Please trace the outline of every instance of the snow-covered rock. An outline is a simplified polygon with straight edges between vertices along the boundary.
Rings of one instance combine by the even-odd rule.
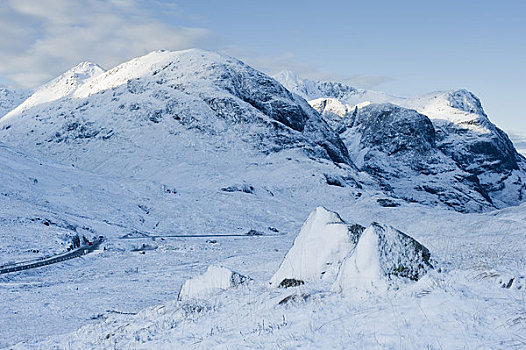
[[[327,122],[332,128],[336,130],[339,125],[344,117],[348,115],[352,110],[351,106],[344,104],[335,98],[317,98],[319,99],[310,100],[309,103]]]
[[[272,286],[277,287],[281,285],[284,280],[294,280],[298,283],[315,281],[334,275],[343,259],[354,247],[364,227],[357,225],[349,225],[343,221],[339,215],[322,207],[318,207],[312,212],[304,223],[292,247],[286,255],[281,265],[270,281]]]
[[[373,223],[363,232],[353,252],[342,263],[335,282],[333,286],[333,290],[347,294],[351,294],[357,290],[383,291],[388,286],[389,280],[395,277],[401,277],[416,281],[432,268],[429,250],[412,238],[398,230],[390,226]]]
[[[199,276],[185,281],[178,295],[178,300],[184,300],[200,298],[205,298],[218,292],[224,290],[236,287],[246,283],[251,279],[248,277],[232,271],[224,267],[210,265],[206,271],[206,272]]]

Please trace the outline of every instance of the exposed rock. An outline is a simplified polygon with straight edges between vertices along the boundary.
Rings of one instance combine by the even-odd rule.
[[[302,302],[306,301],[309,297],[309,295],[307,294],[301,293],[303,294],[293,294],[286,297],[281,300],[278,304],[280,305],[284,305],[293,303]]]
[[[429,118],[415,111],[390,104],[372,104],[358,110],[356,114],[343,120],[341,136],[347,146],[356,165],[376,178],[381,184],[384,190],[393,196],[409,201],[435,205],[442,204],[460,211],[478,211],[493,207],[491,200],[476,178],[460,168],[456,162],[444,154],[437,146],[435,129]]]
[[[284,278],[280,283],[278,287],[285,288],[294,287],[302,285],[306,284],[305,283],[304,281],[290,278]]]

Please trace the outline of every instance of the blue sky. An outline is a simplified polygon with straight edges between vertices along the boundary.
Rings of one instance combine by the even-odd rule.
[[[521,102],[526,96],[526,1],[422,1],[237,1],[233,1],[57,0],[49,1],[5,0],[0,8],[3,35],[0,41],[0,83],[33,87],[53,77],[81,61],[94,61],[106,68],[155,49],[179,49],[198,47],[224,52],[233,55],[270,74],[287,68],[310,78],[341,80],[356,86],[375,89],[398,95],[409,96],[437,90],[467,88],[480,97],[490,118],[502,128],[526,134],[526,117]]]

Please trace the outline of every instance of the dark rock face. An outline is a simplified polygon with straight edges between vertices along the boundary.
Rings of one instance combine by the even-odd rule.
[[[501,130],[495,127],[493,135],[488,135],[482,137],[468,130],[460,129],[454,125],[447,125],[441,128],[441,133],[443,136],[440,141],[439,148],[446,154],[450,156],[462,167],[475,175],[479,175],[488,171],[501,173],[519,169],[519,163],[523,161],[523,157],[517,153],[507,135]],[[465,140],[454,142],[447,142],[454,136],[462,137]],[[461,143],[463,147],[458,147]]]
[[[490,198],[480,184],[477,177],[462,169],[456,162],[441,151],[437,145],[438,137],[432,122],[429,118],[415,111],[390,104],[372,104],[356,111],[343,119],[339,128],[342,138],[350,150],[353,160],[361,170],[366,171],[378,180],[385,191],[396,197],[411,201],[429,204],[442,204],[459,211],[477,211],[492,207]]]
[[[230,93],[244,101],[263,113],[291,128],[297,131],[303,131],[305,124],[309,118],[307,114],[295,101],[291,93],[273,79],[258,71],[254,70],[239,70],[232,66],[216,65],[213,69],[214,84],[223,88]]]
[[[428,249],[413,238],[402,232],[389,226],[373,223],[372,226],[378,238],[378,248],[380,261],[380,265],[385,275],[389,277],[394,276],[406,278],[416,281],[424,275],[429,270],[434,268],[431,262],[431,255]]]
[[[459,90],[448,93],[447,99],[451,107],[470,113],[471,117],[457,123],[436,120],[435,125],[437,132],[437,146],[443,153],[455,161],[462,170],[471,174],[496,207],[501,207],[520,204],[526,197],[526,159],[518,153],[507,135],[500,129],[490,122],[482,107],[479,99],[471,93],[465,90]]]
[[[283,288],[287,288],[294,287],[302,285],[306,284],[305,283],[304,281],[291,278],[286,278],[281,281],[278,287]]]
[[[364,226],[357,224],[347,224],[349,236],[354,245],[355,244],[358,242],[358,241],[361,235],[366,228]]]
[[[219,64],[212,64],[207,69],[211,76],[210,78],[216,86],[226,91],[265,115],[287,127],[304,135],[306,139],[312,140],[333,162],[351,164],[346,147],[338,136],[306,101],[291,93],[275,80],[264,74],[245,65],[241,62],[233,59],[227,59]],[[234,100],[230,100],[228,109],[238,110],[234,115],[243,116],[242,107]],[[225,108],[218,108],[209,102],[210,107],[220,115]],[[273,128],[282,129],[279,125]],[[314,154],[319,155],[314,149]]]
[[[374,148],[390,156],[392,156],[398,153],[410,156],[425,154],[435,148],[435,131],[432,123],[427,117],[415,111],[406,109],[392,104],[383,104],[381,105],[371,105],[364,108],[358,113],[353,124],[361,130],[361,142],[364,147]]]

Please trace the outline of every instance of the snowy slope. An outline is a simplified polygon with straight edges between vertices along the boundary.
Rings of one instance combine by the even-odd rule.
[[[104,72],[102,68],[96,64],[89,62],[82,62],[51,81],[45,84],[39,88],[24,101],[17,106],[13,106],[12,110],[6,117],[13,115],[17,115],[36,106],[54,101],[69,95],[79,87],[86,80]]]
[[[3,87],[0,87],[0,118],[16,107],[24,101],[30,94],[29,90],[19,89],[15,89]]]
[[[526,199],[526,159],[516,151],[506,134],[490,122],[482,107],[480,100],[469,91],[460,90],[432,93],[416,98],[400,98],[381,93],[353,88],[340,83],[326,82],[319,82],[303,79],[290,73],[283,73],[275,77],[292,91],[310,100],[310,104],[325,118],[337,132],[346,132],[348,136],[342,135],[349,150],[356,155],[352,159],[360,164],[360,159],[367,158],[365,171],[374,168],[380,182],[391,185],[396,196],[429,204],[429,199],[422,198],[422,192],[426,192],[429,173],[441,177],[445,170],[449,174],[443,182],[438,179],[431,180],[431,197],[436,197],[437,192],[442,193],[448,192],[447,204],[459,210],[480,210],[487,206],[500,207],[519,204]],[[429,157],[409,157],[404,160],[397,159],[399,165],[387,172],[386,168],[394,165],[389,154],[371,156],[368,145],[360,143],[361,131],[356,129],[351,131],[356,113],[363,108],[362,119],[364,114],[375,120],[381,117],[387,107],[367,107],[370,103],[383,104],[387,102],[405,108],[404,112],[397,112],[400,118],[405,119],[420,115],[428,117],[434,129],[434,154],[431,169],[428,163],[423,170],[415,172],[414,162],[429,163]],[[410,183],[416,182],[412,189],[399,182],[396,176],[384,176],[386,172],[403,174]],[[394,136],[400,143],[399,133],[404,131],[391,129],[392,135],[383,135],[390,138]],[[473,199],[481,205],[463,205]],[[384,126],[380,123],[376,132],[382,133]],[[415,136],[421,132],[425,134],[425,130],[415,130]],[[444,195],[439,195],[439,201],[444,202]],[[407,144],[403,147],[411,150],[412,145]]]

